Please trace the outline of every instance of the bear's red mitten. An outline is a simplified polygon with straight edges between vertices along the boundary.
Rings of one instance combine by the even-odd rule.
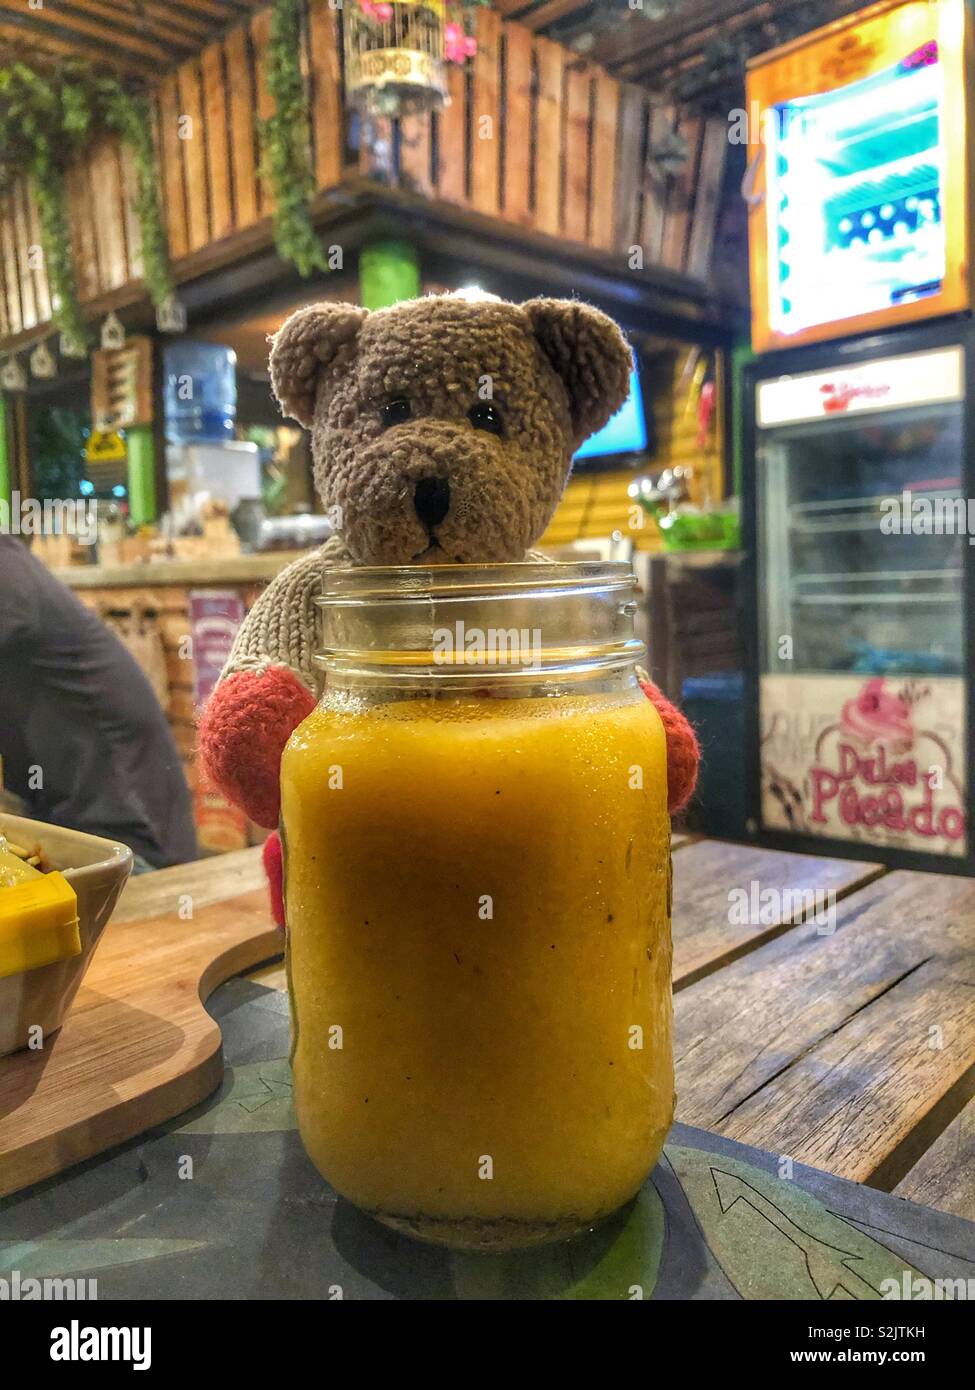
[[[663,724],[667,743],[668,783],[668,808],[671,815],[675,815],[687,805],[695,789],[700,759],[700,746],[694,731],[685,717],[662,693],[652,682],[640,680],[641,688],[655,706]]]
[[[260,826],[271,829],[278,825],[280,805],[280,763],[284,746],[293,731],[315,706],[314,696],[291,671],[282,666],[272,666],[262,673],[240,672],[226,677],[216,688],[201,713],[197,742],[205,774],[226,796]]]
[[[263,864],[268,882],[272,915],[275,925],[281,929],[285,930],[285,916],[283,886],[283,860],[281,838],[276,830],[265,841],[262,853]]]

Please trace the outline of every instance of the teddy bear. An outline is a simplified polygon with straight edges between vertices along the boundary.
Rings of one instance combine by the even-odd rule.
[[[358,306],[327,302],[298,309],[271,340],[271,385],[282,412],[310,431],[316,490],[336,529],[322,547],[288,566],[261,594],[242,624],[222,676],[200,718],[199,749],[205,775],[263,828],[278,825],[280,759],[292,731],[315,708],[323,677],[315,664],[315,604],[329,566],[546,561],[533,547],[548,525],[564,490],[576,449],[616,413],[628,395],[632,357],[621,331],[607,315],[583,302],[538,298],[522,304],[456,295],[432,295],[371,312]],[[662,718],[668,745],[668,797],[671,814],[683,808],[694,790],[699,756],[697,740],[685,718],[641,672],[641,684]],[[281,924],[280,843],[273,835],[264,847],[275,917]]]

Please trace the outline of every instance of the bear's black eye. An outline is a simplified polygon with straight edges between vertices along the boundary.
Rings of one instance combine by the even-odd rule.
[[[482,402],[472,407],[468,414],[468,419],[475,429],[487,431],[500,437],[503,433],[503,422],[500,412],[494,405]]]
[[[405,398],[398,398],[384,405],[381,410],[381,418],[384,429],[399,425],[409,420],[413,414],[410,402]]]

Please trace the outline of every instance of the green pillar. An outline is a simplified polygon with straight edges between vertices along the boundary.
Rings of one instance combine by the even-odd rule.
[[[732,350],[731,357],[732,386],[731,395],[731,448],[733,493],[741,497],[744,445],[744,423],[743,419],[744,391],[743,371],[746,366],[756,359],[749,343],[740,343]]]
[[[134,526],[154,521],[156,516],[155,453],[152,425],[130,427],[126,432],[128,463],[128,487],[130,518]]]
[[[418,297],[421,293],[419,255],[415,245],[405,240],[387,239],[364,246],[359,255],[360,304],[366,309],[373,310],[391,306],[401,301]]]
[[[4,502],[9,506],[11,499],[11,473],[9,451],[9,415],[6,395],[0,394],[0,502]]]

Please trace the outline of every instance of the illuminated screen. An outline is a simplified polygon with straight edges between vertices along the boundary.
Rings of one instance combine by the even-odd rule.
[[[623,406],[600,431],[590,437],[573,456],[577,460],[642,452],[648,448],[648,435],[644,408],[638,373],[635,369],[631,372],[629,396]]]
[[[827,93],[796,99],[777,107],[769,144],[769,270],[773,321],[778,332],[790,333],[937,294],[945,276],[946,250],[943,210],[944,171],[942,166],[943,72],[937,43],[932,41],[881,73]]]

